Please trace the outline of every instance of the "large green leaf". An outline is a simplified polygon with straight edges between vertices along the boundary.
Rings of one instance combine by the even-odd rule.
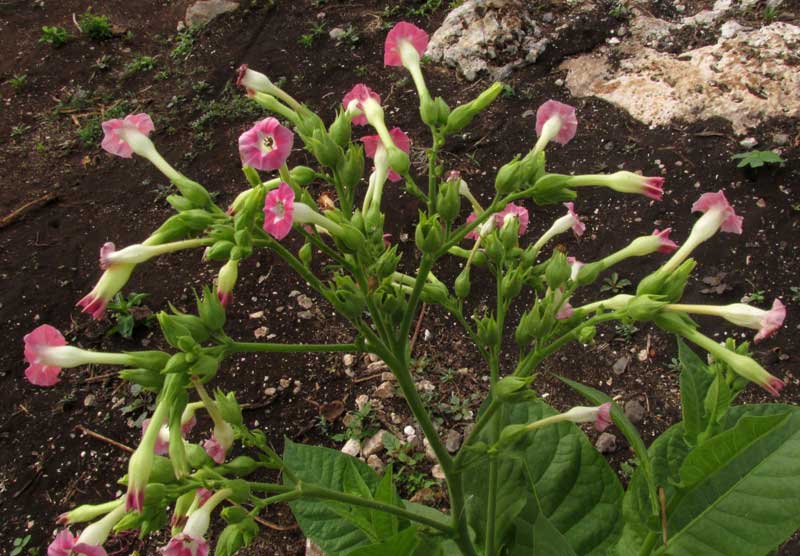
[[[507,543],[516,536],[516,529],[523,527],[533,530],[541,514],[566,540],[574,553],[581,556],[604,554],[606,548],[617,540],[620,528],[622,488],[615,474],[578,427],[570,423],[559,423],[527,434],[513,446],[512,457],[501,456],[498,466],[498,517],[496,528],[498,544]],[[469,522],[476,533],[477,543],[484,543],[488,489],[485,470],[479,466],[465,472],[465,487]],[[529,423],[554,414],[554,410],[542,401],[527,401],[508,405],[494,417],[500,420],[500,426]],[[489,442],[488,432],[496,425],[491,422],[480,435],[479,441]]]
[[[691,445],[695,444],[698,436],[705,428],[705,405],[706,395],[714,378],[714,374],[708,371],[708,366],[678,337],[678,355],[681,366],[680,381],[680,389],[684,431],[687,442]]]
[[[549,521],[543,514],[539,513],[532,528],[527,520],[519,519],[515,520],[515,537],[513,547],[509,552],[509,556],[577,556],[567,540]]]
[[[375,544],[357,548],[348,553],[351,556],[410,556],[414,551],[419,541],[417,537],[417,529],[414,525],[406,528],[400,533],[387,537],[381,542]]]

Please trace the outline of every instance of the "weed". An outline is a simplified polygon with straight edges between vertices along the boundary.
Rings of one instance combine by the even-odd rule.
[[[48,44],[55,48],[62,46],[68,42],[71,37],[64,28],[56,26],[51,27],[49,26],[42,26],[42,34],[38,41],[41,44]]]
[[[365,65],[359,65],[354,68],[355,73],[356,73],[359,77],[364,78],[369,74],[369,68]]]
[[[109,39],[113,37],[113,33],[110,21],[108,17],[103,15],[95,15],[90,10],[80,16],[79,27],[92,41],[101,41]]]
[[[632,284],[628,279],[624,278],[620,279],[618,273],[614,272],[611,276],[605,279],[603,284],[601,287],[601,292],[610,291],[616,294],[619,293]]]
[[[415,468],[425,458],[424,453],[416,452],[411,444],[402,441],[395,436],[389,433],[384,433],[382,440],[387,452],[387,462],[393,465],[397,464],[398,470],[394,478],[399,486],[405,488],[410,495],[423,488],[428,488],[437,484],[425,474]]]
[[[620,467],[620,471],[624,478],[629,480],[633,475],[638,465],[638,460],[635,458],[631,458],[631,459],[621,462]]]
[[[516,97],[516,91],[514,87],[508,84],[503,83],[502,86],[502,96],[508,98],[512,98]]]
[[[337,39],[338,43],[350,46],[351,48],[355,48],[362,39],[352,25],[348,25],[348,27],[341,33]]]
[[[111,317],[115,322],[114,326],[107,331],[105,335],[110,336],[116,333],[125,338],[131,338],[135,327],[140,322],[147,323],[147,319],[142,319],[134,308],[140,307],[142,302],[149,294],[143,293],[133,293],[126,299],[123,294],[118,293],[108,305],[107,308]]]
[[[14,538],[12,545],[12,549],[8,556],[17,556],[21,554],[25,549],[29,543],[31,539],[31,535],[28,534],[27,536]]]
[[[609,11],[609,15],[615,18],[619,19],[626,18],[629,14],[628,8],[623,0],[617,0]]]
[[[440,371],[440,380],[443,384],[455,382],[458,373],[456,369],[454,369],[449,367]]]
[[[113,60],[113,56],[106,54],[98,58],[92,66],[92,70],[93,69],[100,71],[107,71],[111,68],[111,64]]]
[[[770,23],[774,21],[778,18],[779,14],[777,7],[769,5],[765,7],[763,14],[763,18],[765,22]]]
[[[195,93],[199,95],[210,91],[212,87],[207,81],[200,80],[192,84],[192,89]]]
[[[617,323],[615,326],[615,331],[617,336],[627,341],[631,339],[639,329],[632,323]]]
[[[76,132],[79,139],[85,146],[89,147],[97,145],[100,141],[103,135],[101,123],[104,120],[123,117],[129,112],[129,106],[127,102],[122,102],[104,112],[102,119],[97,115],[89,117],[83,120],[82,126]],[[81,107],[84,107],[83,101],[80,101]]]
[[[37,142],[35,146],[35,151],[39,154],[43,154],[47,152],[47,148],[45,144],[42,142]]]
[[[375,435],[379,429],[375,424],[373,416],[371,414],[372,408],[368,402],[358,411],[349,414],[349,418],[346,422],[346,428],[344,432],[332,435],[332,439],[338,442],[344,442],[351,439],[357,440],[360,442]]]
[[[259,118],[262,112],[258,106],[244,95],[240,94],[232,83],[227,83],[219,98],[210,100],[195,99],[195,108],[200,111],[200,115],[190,123],[193,130],[200,131],[208,128],[217,122]],[[178,97],[173,97],[174,101]]]
[[[20,124],[12,127],[10,134],[11,138],[16,139],[20,138],[24,136],[31,130],[31,126],[26,124]]]
[[[317,38],[322,37],[325,33],[325,22],[323,21],[312,26],[310,32],[302,35],[298,41],[301,46],[308,48],[312,47]]]
[[[416,8],[408,8],[406,12],[409,17],[428,17],[442,7],[442,0],[424,0],[426,1]]]
[[[462,398],[454,394],[452,394],[447,402],[439,404],[438,408],[439,412],[450,415],[451,418],[456,421],[470,421],[473,419],[474,413],[471,408],[474,401],[472,397]]]
[[[160,81],[164,81],[169,79],[170,78],[170,74],[167,70],[163,70],[158,72],[154,75],[154,79]]]
[[[764,290],[756,290],[746,295],[747,302],[751,302],[756,303],[762,302],[766,299]]]
[[[751,168],[758,168],[767,164],[780,164],[786,161],[773,151],[756,151],[736,154],[731,158],[740,160],[736,167],[741,168],[749,166]]]
[[[129,63],[125,66],[124,73],[127,77],[128,76],[141,72],[154,70],[155,66],[155,58],[151,56],[141,55],[136,57]]]
[[[190,26],[178,32],[175,38],[175,46],[169,56],[174,59],[182,59],[184,60],[191,55],[200,27],[198,26]]]
[[[27,85],[28,79],[27,74],[16,74],[6,81],[16,92],[22,89]]]
[[[667,365],[668,369],[676,373],[680,373],[682,369],[682,366],[680,360],[676,357],[672,357],[670,361]]]
[[[800,286],[793,286],[789,288],[792,293],[791,296],[791,300],[796,303],[800,302]]]

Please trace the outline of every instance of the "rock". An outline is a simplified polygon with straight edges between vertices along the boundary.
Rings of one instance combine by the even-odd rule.
[[[351,438],[345,444],[341,449],[341,452],[356,458],[361,450],[361,444],[357,439]]]
[[[252,319],[259,319],[263,317],[264,315],[264,311],[262,310],[263,311],[259,311],[249,314],[249,318]]]
[[[356,398],[355,402],[356,406],[360,412],[369,402],[369,397],[365,394],[361,394]]]
[[[352,367],[355,361],[355,359],[354,355],[348,353],[343,356],[343,362],[346,367]]]
[[[319,547],[309,539],[307,539],[305,549],[305,556],[325,556],[325,554],[320,547]]]
[[[723,24],[720,28],[720,33],[721,37],[726,38],[730,38],[737,34],[741,30],[745,28],[735,20],[729,20]]]
[[[438,462],[438,459],[429,442],[427,438],[423,438],[423,445],[425,454],[428,459],[435,462]]]
[[[747,149],[751,149],[755,147],[758,143],[757,139],[753,137],[747,137],[739,142],[740,146]]]
[[[386,430],[381,430],[373,436],[365,441],[361,449],[362,456],[366,458],[383,450],[384,449],[383,438],[384,434],[388,434]]]
[[[425,487],[415,492],[413,496],[408,500],[411,502],[421,504],[428,502],[431,502],[434,498],[434,494],[432,489],[428,487]]]
[[[268,334],[269,330],[266,326],[262,326],[254,330],[254,334],[255,338],[262,338],[266,336]]]
[[[536,111],[530,109],[523,112],[522,117],[524,118],[528,118],[533,117],[536,115]]]
[[[88,394],[84,399],[83,403],[85,407],[91,407],[95,405],[96,401],[96,396],[93,394]]]
[[[393,384],[387,381],[382,383],[377,387],[373,393],[373,396],[380,399],[386,399],[394,397],[395,393]]]
[[[311,311],[305,310],[297,313],[298,318],[305,320],[309,320],[313,318],[313,314]]]
[[[595,444],[596,447],[600,453],[613,453],[616,449],[616,436],[610,433],[602,432],[598,438]]]
[[[624,412],[626,416],[633,424],[637,424],[642,421],[645,415],[645,409],[639,401],[635,400],[631,400],[626,402],[624,408]]]
[[[380,474],[384,468],[384,463],[377,455],[373,454],[367,458],[366,462],[375,472]]]
[[[239,8],[239,2],[224,0],[200,0],[187,8],[184,21],[188,26],[203,25],[209,22],[218,16],[235,10]]]
[[[431,468],[431,473],[434,478],[438,480],[443,480],[446,478],[442,468],[440,464],[436,464]]]
[[[680,53],[660,52],[650,46],[654,37],[674,35],[691,23],[687,17],[677,24],[646,16],[637,16],[631,25],[632,36],[617,47],[622,56],[612,59],[610,49],[603,49],[566,60],[560,67],[568,72],[566,82],[571,94],[578,97],[595,96],[626,110],[636,119],[650,126],[669,125],[678,120],[690,123],[720,117],[730,121],[736,134],[743,135],[769,118],[797,118],[800,114],[800,74],[792,62],[800,48],[800,27],[784,22],[777,22],[752,30],[740,30],[730,37],[720,37],[716,43]],[[715,11],[727,12],[731,4],[717,1]]]
[[[269,387],[264,390],[264,394],[269,397],[276,395],[277,389],[273,387]]]
[[[304,309],[311,309],[314,305],[314,301],[308,296],[304,294],[300,294],[302,295],[297,296],[296,300],[298,304]]]
[[[628,366],[630,362],[631,358],[627,355],[623,355],[613,364],[612,369],[615,375],[620,375],[624,373]]]
[[[419,391],[428,392],[432,392],[437,389],[434,384],[430,380],[424,379],[417,382],[416,386]]]
[[[379,372],[388,369],[388,365],[382,360],[378,360],[368,364],[367,369],[368,372],[373,373]]]
[[[782,133],[775,133],[772,138],[774,144],[778,146],[784,146],[788,144],[789,138],[788,134]]]
[[[382,372],[380,377],[382,381],[391,382],[396,381],[396,378],[394,374],[390,372]]]
[[[545,23],[551,23],[554,21],[554,17],[553,13],[549,12],[547,12],[542,15],[542,21]]]
[[[329,32],[329,37],[335,41],[339,41],[342,37],[346,35],[347,31],[340,27],[333,27]]]
[[[283,390],[289,387],[291,383],[290,379],[282,378],[280,379],[279,380],[279,387],[282,391]]]
[[[453,453],[457,452],[461,444],[462,440],[462,436],[459,432],[454,429],[450,429],[445,438],[445,447],[449,453]]]

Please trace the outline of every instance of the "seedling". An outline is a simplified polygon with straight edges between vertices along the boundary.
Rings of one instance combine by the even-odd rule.
[[[112,319],[116,323],[106,333],[107,336],[118,334],[123,337],[128,339],[132,337],[135,326],[141,322],[147,322],[138,317],[134,308],[141,306],[142,302],[150,294],[144,293],[131,293],[127,300],[122,293],[118,293],[108,305],[108,310]]]
[[[31,539],[31,535],[29,533],[27,536],[14,538],[12,545],[12,549],[8,556],[17,556],[21,554],[25,549],[29,543]]]
[[[38,41],[41,44],[48,44],[55,48],[62,46],[68,42],[71,37],[64,28],[56,26],[42,26],[42,34]]]
[[[20,138],[24,136],[31,130],[31,126],[26,124],[20,124],[12,127],[10,134],[11,138],[16,139]]]
[[[623,278],[620,279],[617,272],[613,272],[611,276],[605,279],[604,282],[601,286],[601,291],[611,291],[614,293],[619,293],[631,285],[630,280]]]
[[[89,11],[80,16],[79,25],[81,30],[93,41],[100,41],[107,40],[113,37],[113,33],[110,21],[108,17],[103,15],[97,15]]]
[[[626,341],[630,341],[631,339],[639,329],[634,324],[621,322],[615,325],[615,329],[616,335]]]
[[[791,296],[791,300],[796,303],[800,303],[800,286],[793,286],[789,288],[792,293]]]
[[[303,34],[298,41],[300,45],[306,48],[310,48],[314,44],[317,39],[325,34],[325,23],[324,21],[317,24],[313,25],[309,33]]]
[[[16,74],[6,82],[16,91],[23,89],[27,85],[28,78],[27,74]]]
[[[125,67],[124,73],[127,75],[132,75],[141,72],[149,71],[155,68],[155,58],[150,56],[141,55],[136,57],[129,63]]]
[[[763,166],[766,164],[781,164],[785,162],[783,158],[773,151],[761,151],[756,150],[734,155],[731,159],[740,160],[736,167],[740,168],[749,167],[755,169]]]

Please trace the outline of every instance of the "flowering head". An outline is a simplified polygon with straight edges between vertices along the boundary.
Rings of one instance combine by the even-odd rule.
[[[563,145],[573,139],[576,133],[577,127],[576,109],[573,107],[554,100],[548,100],[538,108],[536,118],[536,132],[539,137],[546,137],[547,141],[553,140]]]
[[[272,91],[274,86],[269,78],[262,73],[249,69],[248,64],[242,64],[237,70],[236,85],[244,88],[249,91],[255,91],[268,93]]]
[[[71,556],[73,547],[75,546],[77,538],[67,529],[62,529],[56,536],[47,549],[47,556]]]
[[[268,117],[258,122],[251,128],[240,136],[238,142],[241,159],[243,164],[264,171],[271,171],[279,169],[285,162],[291,151],[293,144],[294,134],[287,128],[281,125],[278,120],[272,117]]]
[[[147,138],[154,128],[151,118],[145,113],[127,115],[124,119],[112,119],[102,123],[104,136],[100,146],[110,154],[130,159],[135,149],[143,139]]]
[[[405,66],[413,62],[415,55],[418,64],[419,59],[423,56],[428,44],[429,38],[427,33],[413,24],[406,22],[399,22],[388,33],[385,41],[384,56],[384,66]]]
[[[576,237],[580,237],[584,233],[586,226],[580,219],[578,215],[574,209],[574,204],[571,202],[565,202],[564,205],[568,211],[567,217],[571,223],[570,226],[574,233]]]
[[[379,148],[385,150],[379,135],[364,136],[360,140],[363,142],[366,156],[375,160]],[[389,133],[396,147],[406,153],[410,153],[410,140],[407,134],[398,127],[393,127]],[[393,170],[389,168],[388,173],[388,179],[393,182],[398,182],[403,178]]]
[[[515,217],[519,219],[519,235],[522,236],[528,228],[529,222],[529,215],[528,211],[525,207],[512,203],[508,203],[502,210],[495,214],[495,227],[500,228],[504,225],[506,218],[510,218]]]
[[[345,110],[350,111],[357,110],[362,113],[353,116],[352,123],[356,125],[366,125],[368,121],[364,113],[363,103],[370,99],[380,105],[381,100],[380,96],[364,84],[356,84],[343,98],[342,103]]]
[[[166,546],[162,547],[159,551],[165,556],[208,556],[209,552],[209,546],[207,541],[201,536],[195,536],[185,533],[181,533],[172,537]]]
[[[692,212],[714,213],[719,215],[721,222],[720,229],[724,232],[742,234],[742,229],[743,217],[736,215],[734,210],[725,197],[723,189],[715,193],[711,192],[703,194],[692,206]]]
[[[102,270],[106,270],[113,264],[111,259],[114,252],[116,251],[115,244],[111,242],[107,242],[102,245],[100,250],[99,265]]]
[[[665,253],[670,253],[677,250],[678,246],[675,242],[669,239],[669,235],[671,231],[671,227],[660,231],[656,227],[651,235],[656,237],[659,239],[660,243],[658,248],[658,252]]]
[[[759,330],[753,341],[758,342],[771,336],[778,331],[783,324],[786,316],[786,308],[780,300],[775,299],[771,308],[769,311],[764,312],[759,321],[760,326]]]
[[[564,320],[568,319],[572,317],[574,313],[574,309],[568,300],[563,302],[561,306],[555,316],[556,320]]]
[[[576,406],[564,413],[560,416],[563,420],[567,420],[576,423],[593,423],[595,427],[598,431],[602,431],[612,424],[611,415],[611,403],[607,402],[599,406],[592,407]]]
[[[106,308],[109,301],[122,289],[129,279],[135,266],[134,264],[115,264],[105,271],[91,292],[79,300],[76,305],[82,308],[82,313],[91,315],[96,321],[103,317]]]
[[[33,384],[39,386],[52,386],[59,382],[60,366],[54,365],[52,361],[48,361],[47,354],[53,347],[65,346],[67,342],[61,333],[51,325],[42,324],[24,337],[24,352],[25,358],[29,365],[25,371],[26,378]]]
[[[295,193],[286,183],[281,182],[278,188],[272,190],[266,195],[264,207],[263,211],[265,216],[264,220],[263,229],[275,238],[280,240],[287,236],[292,227],[294,207]]]

